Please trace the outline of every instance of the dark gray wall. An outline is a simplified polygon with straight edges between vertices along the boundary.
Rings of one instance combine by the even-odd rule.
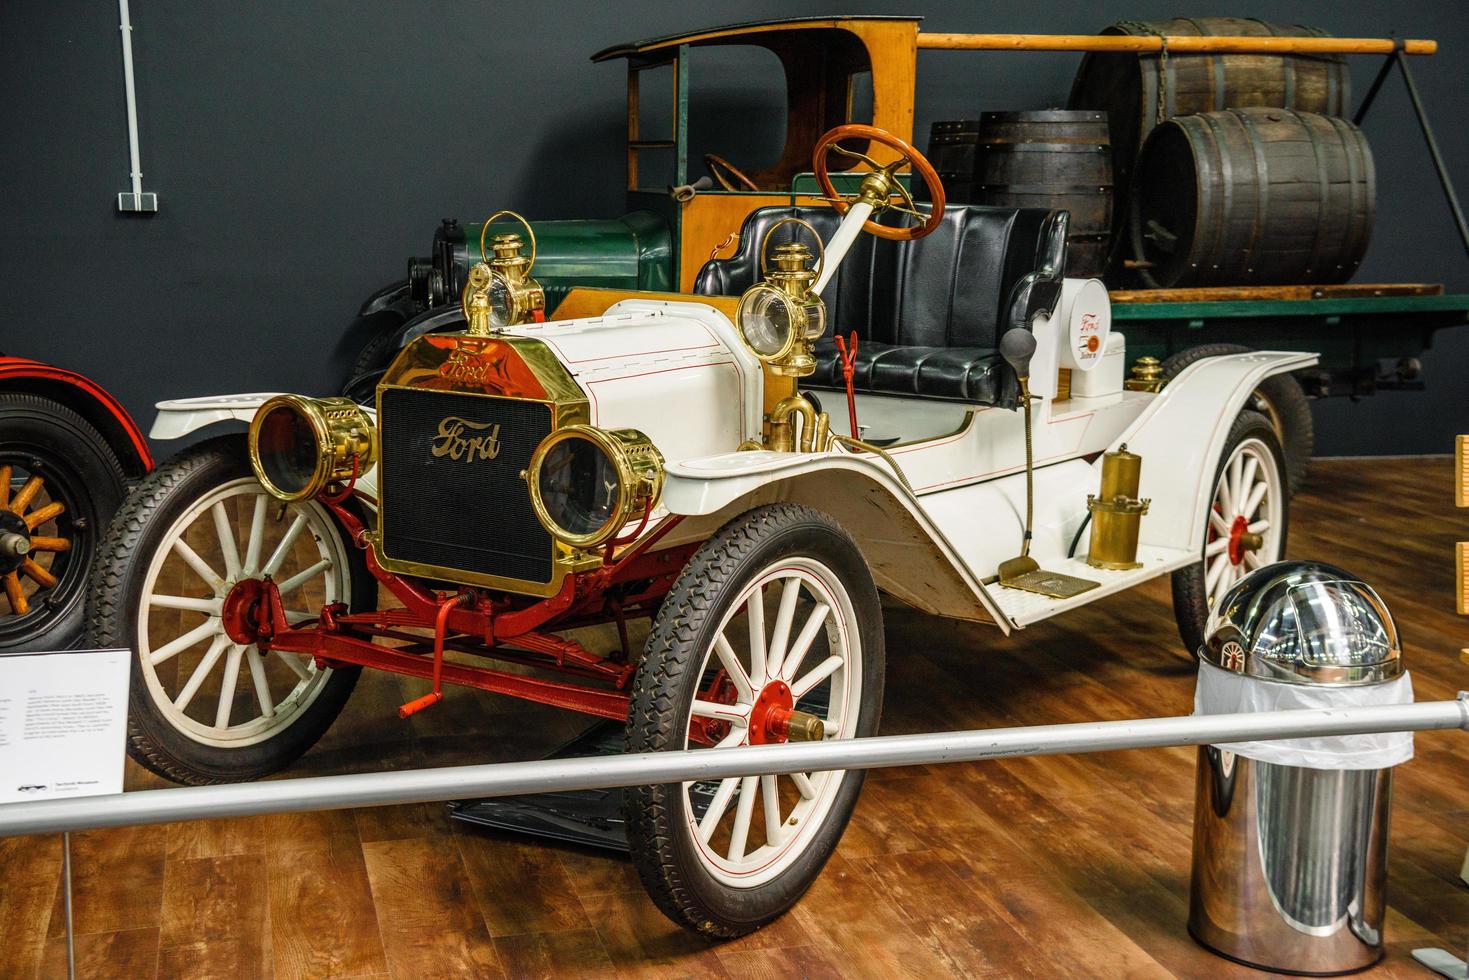
[[[0,0],[0,348],[78,368],[108,385],[147,426],[159,398],[258,389],[328,392],[339,380],[350,352],[342,331],[366,293],[401,275],[405,257],[424,252],[439,216],[474,218],[508,206],[540,218],[616,215],[622,209],[624,80],[620,65],[591,65],[587,55],[610,43],[726,22],[834,10],[825,2],[754,0],[722,8],[661,0],[643,3],[469,2],[355,2],[136,0],[133,6],[145,189],[161,194],[162,211],[149,219],[114,214],[114,195],[129,185],[116,4],[108,0]],[[1175,2],[1017,4],[995,0],[842,0],[843,13],[924,13],[928,31],[1093,32],[1117,19],[1217,13],[1316,24],[1340,35],[1435,37],[1444,54],[1413,63],[1449,161],[1469,194],[1469,127],[1464,127],[1469,21],[1464,4],[1426,1],[1322,3],[1244,0],[1222,10],[1182,8]],[[1379,173],[1379,223],[1362,280],[1442,281],[1455,290],[1469,289],[1469,264],[1456,239],[1400,82],[1394,78],[1367,122]],[[1318,447],[1324,453],[1442,452],[1465,426],[1469,331],[1444,332],[1425,359],[1430,391],[1317,403]],[[916,135],[922,142],[933,119],[971,117],[981,109],[1039,107],[1063,102],[1077,59],[1070,55],[927,53],[920,56]],[[763,86],[749,81],[730,96],[737,108],[761,105]],[[1354,92],[1364,93],[1378,59],[1353,59]]]

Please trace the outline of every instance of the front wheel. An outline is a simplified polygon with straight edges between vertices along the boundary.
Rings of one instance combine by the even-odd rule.
[[[1216,473],[1201,561],[1172,574],[1173,608],[1183,644],[1192,655],[1202,646],[1207,619],[1229,587],[1252,571],[1283,559],[1286,545],[1289,495],[1282,452],[1270,420],[1255,411],[1241,411],[1232,426]]]
[[[798,736],[845,739],[877,733],[883,693],[884,642],[879,601],[869,570],[851,537],[827,515],[799,505],[773,505],[756,509],[728,523],[693,556],[662,605],[634,683],[627,738],[629,752],[713,748],[787,741]],[[787,911],[815,880],[845,830],[861,788],[863,773],[835,771],[641,787],[625,793],[625,818],[634,862],[653,900],[673,921],[700,934],[730,939],[753,931]]]
[[[131,648],[133,657],[128,726],[129,753],[141,764],[167,779],[195,785],[258,779],[291,764],[317,741],[343,707],[361,671],[357,668],[323,669],[309,658],[281,651],[264,651],[241,632],[230,610],[249,603],[267,574],[278,586],[289,622],[315,620],[324,604],[341,601],[357,611],[373,607],[376,584],[329,511],[316,502],[282,506],[266,494],[249,469],[243,438],[232,435],[193,447],[156,469],[133,491],[115,518],[99,551],[88,618],[93,646]]]

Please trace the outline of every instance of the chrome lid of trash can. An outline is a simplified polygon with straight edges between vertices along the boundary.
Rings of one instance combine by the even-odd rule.
[[[1210,616],[1198,657],[1214,665],[1238,673],[1278,682],[1327,686],[1365,685],[1389,681],[1402,674],[1401,645],[1393,618],[1378,594],[1356,576],[1329,564],[1306,561],[1280,562],[1254,571],[1227,590]]]

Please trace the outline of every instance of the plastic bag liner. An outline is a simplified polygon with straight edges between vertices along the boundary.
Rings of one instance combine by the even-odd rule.
[[[1406,704],[1414,701],[1410,674],[1406,672],[1390,682],[1370,685],[1337,687],[1282,683],[1227,671],[1208,662],[1200,661],[1195,694],[1195,715],[1209,715],[1303,709],[1329,709]],[[1326,770],[1363,770],[1388,768],[1413,758],[1413,734],[1409,732],[1310,737],[1272,741],[1255,741],[1221,744],[1216,747],[1259,762]]]

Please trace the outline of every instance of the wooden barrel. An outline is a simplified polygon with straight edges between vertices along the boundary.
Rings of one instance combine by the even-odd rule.
[[[927,156],[939,176],[948,200],[958,203],[970,203],[972,198],[975,163],[975,151],[980,125],[979,120],[936,121],[932,124]]]
[[[1076,277],[1100,276],[1105,268],[1112,225],[1113,185],[1107,118],[1104,112],[1056,109],[1039,111],[982,113],[975,163],[973,203],[1003,206],[1064,209],[1070,212],[1066,275]]]
[[[1068,103],[1071,108],[1100,110],[1108,112],[1115,178],[1120,191],[1116,215],[1120,227],[1138,150],[1155,125],[1173,116],[1253,106],[1266,106],[1345,116],[1350,103],[1350,82],[1345,58],[1338,55],[1148,54],[1092,52],[1082,57]],[[1117,23],[1102,31],[1103,35],[1327,36],[1321,29],[1299,25],[1278,25],[1255,19],[1212,17]]]
[[[1129,215],[1130,248],[1145,282],[1153,288],[1343,282],[1353,275],[1367,249],[1374,217],[1375,181],[1372,155],[1361,129],[1344,119],[1285,109],[1247,108],[1177,117],[1155,128],[1140,153]]]

